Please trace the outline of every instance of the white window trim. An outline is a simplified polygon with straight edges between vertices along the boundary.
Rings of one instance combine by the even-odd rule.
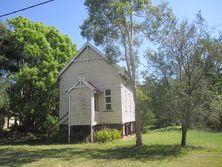
[[[99,112],[100,110],[100,98],[98,94],[96,95],[96,93],[94,93],[94,107],[96,112]],[[99,109],[97,111],[95,107],[96,106],[95,102],[96,104],[96,96],[97,96],[98,104],[97,108]]]
[[[104,89],[104,97],[105,107],[105,111],[112,111],[112,93],[111,89]],[[110,97],[111,98],[111,102],[109,103],[106,102],[106,97]],[[111,109],[107,109],[106,106],[106,104],[110,104],[111,105]],[[110,95],[106,95],[106,90],[110,90]]]

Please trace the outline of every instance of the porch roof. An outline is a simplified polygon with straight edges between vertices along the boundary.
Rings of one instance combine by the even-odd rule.
[[[90,82],[82,79],[80,79],[80,80],[73,84],[70,89],[69,89],[65,92],[69,94],[73,89],[82,87],[84,86],[81,86],[80,82],[81,83],[82,83],[86,86],[84,87],[88,87],[93,93],[100,93],[101,95],[102,91],[101,91],[95,86]],[[79,84],[80,84],[80,86],[78,86]]]

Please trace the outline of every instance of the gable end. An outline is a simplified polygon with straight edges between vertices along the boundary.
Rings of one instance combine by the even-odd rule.
[[[123,79],[128,80],[129,78],[128,76],[121,67],[115,64],[110,63],[108,59],[106,58],[104,54],[91,44],[88,42],[86,42],[83,46],[78,52],[76,56],[71,59],[67,64],[60,72],[58,77],[58,81],[59,79],[62,75],[69,67],[73,62],[78,61],[77,59],[86,48],[89,47],[95,51],[100,57],[102,59],[103,59],[111,64],[112,66],[113,67],[118,70],[119,74]]]

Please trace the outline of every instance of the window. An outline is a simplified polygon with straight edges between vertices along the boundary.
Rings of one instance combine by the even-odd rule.
[[[105,109],[108,111],[112,110],[111,101],[111,90],[110,89],[106,89],[105,92]]]
[[[95,111],[99,111],[99,96],[96,92],[94,95],[94,103]]]

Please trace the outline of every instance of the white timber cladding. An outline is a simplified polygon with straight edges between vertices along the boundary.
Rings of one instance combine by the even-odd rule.
[[[129,87],[125,86],[127,85],[122,83],[121,86],[121,96],[122,102],[121,100],[122,104],[122,122],[125,123],[133,121],[135,121],[135,105],[134,101],[133,94]]]
[[[91,124],[92,126],[98,124],[99,124],[100,120],[100,112],[99,111],[95,111],[95,97],[96,93],[91,92]]]
[[[77,58],[74,62],[69,64],[68,68],[64,71],[62,73],[59,78],[60,94],[60,98],[59,111],[60,119],[68,110],[68,97],[66,91],[72,87],[74,83],[77,83],[80,78],[90,82],[97,88],[102,91],[109,89],[111,90],[112,106],[112,111],[106,112],[105,105],[105,101],[104,92],[99,95],[99,111],[95,111],[93,118],[94,119],[93,124],[109,124],[122,123],[122,117],[121,94],[121,82],[122,78],[117,68],[116,68],[99,55],[95,50],[90,47],[85,47]],[[90,125],[90,113],[87,112],[92,110],[90,109],[92,100],[91,97],[91,90],[87,88],[80,90],[75,89],[71,91],[71,102],[72,106],[71,115],[71,125],[81,125],[86,124]]]
[[[74,125],[91,125],[91,91],[86,87],[82,88],[74,89],[70,92],[71,100],[70,98],[71,104],[71,108],[70,112],[71,117],[70,122],[71,120],[71,126]]]
[[[96,125],[100,120],[100,112],[96,111],[95,110],[95,98],[98,94],[96,91],[89,87],[88,86],[87,82],[80,80],[80,81],[76,83],[68,90],[67,95],[69,95],[70,99],[69,98],[71,116],[70,121],[71,122],[70,125]],[[91,94],[91,96],[89,99],[89,94]],[[81,112],[79,114],[79,111],[83,111]],[[90,117],[88,117],[89,115],[90,113]]]

